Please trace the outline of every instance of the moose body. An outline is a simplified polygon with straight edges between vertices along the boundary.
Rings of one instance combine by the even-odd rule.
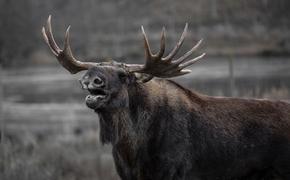
[[[165,49],[165,39],[164,30],[162,31],[160,51],[156,54],[152,54],[148,43],[147,37],[142,27],[145,49],[146,61],[145,65],[127,64],[112,62],[95,63],[78,61],[73,57],[69,43],[69,27],[66,33],[64,49],[59,48],[52,35],[50,18],[49,16],[46,27],[41,30],[45,40],[60,63],[71,73],[76,73],[83,70],[87,70],[80,82],[83,88],[91,92],[86,98],[86,105],[95,111],[100,117],[100,138],[102,143],[112,144],[112,151],[117,171],[122,180],[214,180],[246,180],[255,179],[260,180],[277,178],[286,180],[290,179],[290,104],[281,101],[277,101],[216,97],[212,97],[193,92],[170,80],[162,79],[153,79],[153,77],[166,78],[183,75],[191,72],[185,68],[200,60],[204,54],[191,60],[186,60],[198,46],[200,42],[180,58],[173,60],[185,37],[187,24],[178,43],[168,56],[163,57]]]
[[[122,179],[232,179],[270,179],[280,175],[286,179],[290,179],[290,105],[284,102],[274,102],[263,100],[259,100],[231,98],[218,98],[202,95],[192,92],[169,80],[153,80],[145,84],[135,84],[128,87],[128,105],[115,111],[108,109],[95,111],[100,115],[101,137],[102,143],[111,143],[113,147],[113,154],[118,172]]]

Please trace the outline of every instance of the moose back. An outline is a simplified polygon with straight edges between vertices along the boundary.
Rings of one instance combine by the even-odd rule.
[[[46,26],[42,30],[45,41],[62,66],[72,73],[76,73],[83,70],[88,70],[80,81],[82,87],[90,92],[85,101],[88,107],[94,110],[100,116],[100,137],[102,143],[110,143],[113,147],[112,151],[117,171],[121,179],[132,180],[143,180],[176,179],[189,180],[194,179],[205,180],[220,179],[224,180],[231,179],[290,179],[290,104],[279,101],[215,97],[206,96],[189,90],[170,80],[164,79],[186,74],[190,72],[186,67],[190,66],[202,58],[204,54],[189,60],[187,59],[199,45],[201,41],[185,54],[179,58],[174,58],[183,43],[187,30],[187,23],[178,43],[168,55],[164,57],[165,45],[165,29],[162,30],[160,51],[156,54],[152,54],[147,37],[142,26],[145,49],[145,57],[146,61],[144,65],[113,62],[92,63],[78,61],[72,54],[69,41],[69,27],[66,32],[64,49],[60,49],[53,38],[51,27],[51,17],[49,17]]]

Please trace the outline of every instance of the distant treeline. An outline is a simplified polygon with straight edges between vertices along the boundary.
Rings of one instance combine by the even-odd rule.
[[[290,51],[290,0],[284,0],[201,0],[121,0],[108,0],[66,1],[54,0],[47,1],[33,0],[0,0],[0,60],[2,64],[7,66],[22,65],[33,63],[41,64],[50,62],[51,55],[42,40],[40,31],[50,13],[53,17],[52,20],[55,37],[61,46],[64,37],[65,29],[68,25],[72,25],[71,34],[71,43],[75,54],[79,57],[85,57],[89,60],[96,58],[118,58],[130,61],[143,57],[143,50],[140,33],[140,26],[144,25],[154,50],[158,48],[160,31],[163,25],[167,28],[167,46],[170,50],[181,34],[184,24],[188,21],[190,32],[184,47],[188,47],[201,38],[205,40],[204,45],[201,49],[211,55],[287,55]]]

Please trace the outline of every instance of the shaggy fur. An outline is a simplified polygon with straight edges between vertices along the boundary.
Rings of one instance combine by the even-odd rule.
[[[101,136],[102,143],[111,143],[113,147],[113,154],[117,171],[121,178],[125,180],[151,180],[166,179],[199,180],[270,179],[290,179],[290,104],[278,101],[212,97],[199,94],[191,91],[170,80],[155,79],[145,83],[140,83],[136,81],[117,84],[114,79],[114,86],[117,90],[106,106],[94,110],[100,117]],[[107,74],[106,70],[98,68],[98,75],[110,78],[117,78]],[[118,101],[123,102],[118,105]]]

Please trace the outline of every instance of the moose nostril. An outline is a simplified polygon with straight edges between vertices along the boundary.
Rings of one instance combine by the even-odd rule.
[[[88,85],[89,83],[89,81],[81,81],[79,82],[83,85]]]
[[[81,80],[83,79],[79,80],[80,83],[83,89],[87,89],[89,84],[89,81],[85,80]]]
[[[102,84],[103,82],[100,78],[96,78],[95,80],[94,78],[94,83],[98,85]]]

